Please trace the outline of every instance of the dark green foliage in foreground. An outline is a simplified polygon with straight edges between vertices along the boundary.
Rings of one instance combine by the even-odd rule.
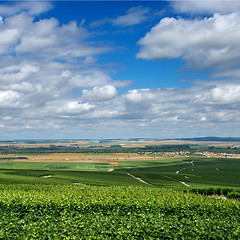
[[[204,196],[170,190],[160,189],[148,187],[144,188],[136,187],[92,187],[57,185],[0,185],[0,238],[5,239],[239,239],[240,233],[240,202],[232,200],[211,199]]]
[[[215,195],[222,196],[226,196],[226,198],[231,199],[240,200],[240,190],[228,188],[209,188],[207,189],[203,188],[201,189],[196,189],[184,190],[184,192],[188,192],[201,194],[207,196]]]
[[[227,195],[227,198],[232,199],[239,199],[240,201],[240,192],[236,191],[231,191],[233,192],[229,192]]]
[[[195,189],[185,190],[192,193],[196,193],[208,196],[211,195],[218,195],[231,196],[233,192],[234,193],[233,195],[234,196],[234,194],[237,194],[235,195],[239,194],[239,199],[240,197],[240,190],[233,189],[229,188],[204,188],[200,189]],[[233,197],[229,197],[229,198],[233,198]]]

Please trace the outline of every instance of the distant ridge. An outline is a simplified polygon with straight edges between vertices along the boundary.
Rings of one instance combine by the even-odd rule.
[[[226,142],[240,142],[240,137],[200,137],[198,138],[179,138],[174,140],[178,140],[193,141],[211,141]]]
[[[240,137],[218,137],[208,136],[210,137],[205,137],[185,138],[121,138],[123,139],[119,138],[113,139],[115,138],[107,139],[37,139],[7,140],[0,140],[0,143],[11,144],[22,142],[22,143],[33,144],[46,143],[44,144],[59,143],[73,143],[76,141],[99,141],[99,143],[112,142],[114,143],[118,141],[137,141],[135,142],[142,141],[166,141],[170,140],[185,141],[200,141],[205,142],[203,141],[210,142],[240,142]]]

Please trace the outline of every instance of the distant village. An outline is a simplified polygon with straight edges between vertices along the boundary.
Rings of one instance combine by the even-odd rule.
[[[208,157],[233,157],[240,158],[240,154],[228,153],[217,153],[205,151],[203,152],[196,152],[192,153],[188,151],[179,151],[175,152],[142,152],[138,154],[145,155],[151,154],[155,155],[172,156],[182,156],[189,157],[193,155],[200,155]]]

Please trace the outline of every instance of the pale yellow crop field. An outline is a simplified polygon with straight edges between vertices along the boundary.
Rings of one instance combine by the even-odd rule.
[[[17,154],[1,155],[0,153],[0,161],[2,160],[3,161],[7,159],[13,158],[15,159],[11,159],[11,161],[22,162],[106,162],[110,163],[122,161],[134,161],[155,160],[163,160],[169,158],[165,156],[156,156],[156,157],[144,155],[139,155],[135,153],[124,153],[102,154],[95,154],[73,153],[51,153],[53,154],[39,155],[23,155]],[[26,157],[28,159],[19,159],[22,157]]]
[[[12,158],[17,158],[12,160],[15,161],[27,162],[25,161],[33,162],[80,162],[89,161],[106,162],[118,160],[118,161],[125,160],[131,160],[144,159],[153,159],[150,157],[143,157],[136,154],[128,153],[127,154],[123,153],[114,153],[110,155],[108,154],[105,155],[101,154],[90,155],[81,153],[52,153],[54,154],[40,155],[22,155],[18,154],[0,155],[0,160],[2,160]],[[28,159],[17,159],[21,157],[25,157]]]

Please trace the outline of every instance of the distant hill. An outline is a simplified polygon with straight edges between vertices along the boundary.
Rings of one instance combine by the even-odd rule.
[[[210,142],[240,142],[240,137],[218,137],[208,136],[210,137],[206,137],[186,138],[128,138],[122,139],[118,138],[114,139],[36,139],[30,140],[32,139],[24,140],[0,140],[0,143],[9,144],[19,143],[20,142],[30,144],[41,144],[39,143],[49,144],[54,143],[52,144],[59,143],[70,143],[78,141],[99,141],[99,143],[107,143],[112,142],[114,143],[120,141],[137,141],[135,142],[142,141],[166,141],[170,140],[187,141],[200,141],[205,142],[203,141]]]
[[[225,142],[240,142],[240,137],[200,137],[198,138],[185,138],[175,139],[178,140],[193,141],[210,141]]]

